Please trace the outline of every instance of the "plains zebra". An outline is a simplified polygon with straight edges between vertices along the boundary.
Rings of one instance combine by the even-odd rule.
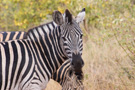
[[[1,90],[37,90],[37,89],[41,90],[45,88],[47,83],[51,77],[51,76],[65,60],[69,59],[71,63],[72,67],[75,72],[76,73],[80,73],[80,71],[84,63],[81,57],[82,49],[82,32],[77,22],[75,22],[80,20],[85,16],[78,16],[77,19],[72,19],[72,16],[68,10],[67,11],[66,9],[64,19],[62,15],[59,11],[55,11],[53,15],[53,18],[56,23],[59,24],[54,30],[50,31],[45,31],[46,27],[42,26],[38,27],[39,28],[34,28],[29,31],[28,35],[30,39],[28,41],[27,39],[10,41],[6,42],[2,42],[0,45],[0,83],[1,81],[0,86]]]
[[[75,74],[69,75],[69,72],[71,72],[70,61],[68,60],[66,60],[59,68],[53,75],[52,79],[59,83],[60,83],[61,87],[62,85],[62,90],[70,90],[70,88],[74,88],[78,87],[79,89],[76,90],[84,90],[79,88],[84,88],[82,87],[83,85],[81,79],[75,78],[75,80],[71,78],[74,76],[75,77],[76,75]],[[24,32],[18,31],[20,32],[16,31],[12,32],[14,31],[10,32],[4,32],[0,33],[2,38],[4,39],[1,39],[1,42],[5,40],[6,41],[10,40],[14,39],[12,40],[19,39],[25,39],[27,35],[26,32]],[[44,25],[48,25],[49,28],[47,29],[51,29],[53,30],[51,27],[55,28],[56,26],[57,25],[53,22],[51,22]],[[71,82],[70,85],[67,85],[67,83],[68,83]],[[82,75],[78,75],[79,77]],[[72,81],[74,80],[75,82]],[[12,38],[13,37],[15,38]]]
[[[26,32],[18,31],[14,32],[14,31],[10,32],[0,32],[0,42],[5,41],[13,40],[20,39],[26,39],[27,37],[26,36]]]

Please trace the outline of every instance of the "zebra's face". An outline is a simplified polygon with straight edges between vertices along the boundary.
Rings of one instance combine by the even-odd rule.
[[[61,44],[62,42],[61,47],[63,48],[63,52],[64,51],[66,56],[71,60],[71,64],[76,73],[80,73],[82,68],[84,64],[83,60],[81,54],[82,56],[83,45],[82,38],[83,34],[81,29],[79,25],[80,22],[83,21],[85,14],[85,9],[83,9],[77,16],[74,20],[72,17],[72,14],[67,10],[66,9],[64,15],[62,15],[59,11],[55,11],[53,14],[53,20],[59,25],[61,32]]]

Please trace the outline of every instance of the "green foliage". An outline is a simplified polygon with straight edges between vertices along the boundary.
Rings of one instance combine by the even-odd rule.
[[[44,20],[49,19],[48,16],[51,16],[53,11],[56,10],[58,10],[62,12],[63,13],[66,8],[70,9],[72,13],[76,14],[75,13],[82,9],[82,7],[75,7],[78,6],[82,5],[78,3],[82,2],[82,0],[78,0],[78,2],[75,0],[43,0],[1,0],[0,7],[1,8],[0,12],[0,26],[1,30],[6,31],[12,31],[21,30],[25,30],[30,27],[34,25],[38,25]]]

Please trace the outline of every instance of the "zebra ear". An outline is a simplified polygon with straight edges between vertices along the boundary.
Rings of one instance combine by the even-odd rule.
[[[61,13],[62,12],[56,11],[54,11],[52,15],[53,19],[54,22],[59,25],[63,24],[63,17]]]
[[[65,22],[72,23],[72,14],[68,11],[70,10],[66,9],[64,14],[63,17]]]
[[[77,23],[79,23],[83,21],[85,16],[85,9],[84,7],[80,13],[79,13],[75,19]]]

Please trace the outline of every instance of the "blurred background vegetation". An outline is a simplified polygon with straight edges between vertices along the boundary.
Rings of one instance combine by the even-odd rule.
[[[135,90],[135,0],[0,0],[0,31],[28,31],[29,28],[36,26],[42,23],[50,21],[52,19],[51,15],[54,10],[58,10],[62,12],[63,14],[65,9],[69,9],[75,17],[77,13],[85,7],[86,9],[86,16],[82,26],[81,26],[84,33],[84,52],[83,56],[85,60],[86,63],[84,67],[85,78],[84,79],[84,84],[86,88],[86,90]],[[54,89],[49,89],[52,90]]]

